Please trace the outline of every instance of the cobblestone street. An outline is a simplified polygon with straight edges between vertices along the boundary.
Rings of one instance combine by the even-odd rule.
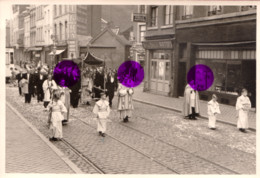
[[[256,174],[256,134],[252,130],[245,134],[238,131],[236,127],[221,123],[217,123],[217,130],[213,131],[207,128],[207,120],[201,119],[194,121],[184,119],[179,113],[149,105],[134,102],[135,109],[133,115],[129,123],[123,123],[118,119],[119,115],[116,110],[117,98],[114,97],[112,111],[110,115],[111,122],[108,125],[107,137],[103,138],[99,137],[96,131],[96,125],[92,111],[93,106],[85,106],[80,105],[78,109],[71,108],[71,116],[69,124],[63,127],[64,139],[103,170],[107,174],[121,173],[126,174],[229,174]],[[44,135],[48,136],[47,121],[47,112],[44,112],[43,103],[38,103],[34,97],[31,104],[24,104],[24,97],[18,96],[18,88],[10,87],[7,86],[6,93],[6,100],[15,108]],[[81,158],[77,156],[61,142],[57,142],[53,144],[58,148],[74,163],[85,173],[97,173],[93,168],[85,163]]]

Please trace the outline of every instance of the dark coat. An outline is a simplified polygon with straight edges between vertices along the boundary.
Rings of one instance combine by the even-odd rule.
[[[30,74],[30,78],[28,79],[27,77],[27,73],[25,73],[24,75],[23,73],[23,78],[28,80],[29,80],[28,89],[29,94],[32,94],[34,91],[35,81],[34,74]]]

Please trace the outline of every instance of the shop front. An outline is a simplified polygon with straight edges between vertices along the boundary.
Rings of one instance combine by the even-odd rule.
[[[146,80],[148,84],[149,85],[145,86],[147,90],[153,93],[164,95],[168,96],[171,91],[170,87],[171,83],[171,76],[173,56],[174,52],[172,43],[172,39],[167,39],[169,40],[152,40],[144,42],[143,45],[149,55],[147,55],[147,65],[145,66],[145,70],[146,76],[147,74]]]
[[[183,96],[184,88],[187,83],[186,78],[191,67],[197,64],[203,64],[208,66],[213,71],[214,77],[213,85],[205,91],[200,91],[200,99],[208,101],[211,99],[213,93],[217,95],[219,103],[235,106],[237,98],[240,94],[242,88],[247,88],[253,108],[256,104],[256,12],[236,12],[238,13],[225,14],[208,17],[199,18],[181,21],[176,21],[176,47],[178,55],[176,55],[178,68],[177,73],[178,77],[177,82],[177,90],[178,96]]]
[[[213,71],[214,77],[214,81],[211,87],[207,91],[201,92],[201,99],[208,100],[210,99],[213,93],[218,95],[220,102],[224,104],[235,105],[236,99],[240,93],[243,88],[247,89],[253,106],[255,106],[256,88],[256,55],[255,42],[244,42],[242,43],[223,43],[222,46],[213,46],[214,44],[208,45],[210,44],[194,44],[196,47],[195,57],[196,55],[195,64],[203,64],[208,66]]]

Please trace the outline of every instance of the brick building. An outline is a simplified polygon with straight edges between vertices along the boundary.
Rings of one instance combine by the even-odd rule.
[[[207,65],[212,69],[215,78],[213,85],[206,91],[200,93],[200,98],[208,101],[213,93],[218,95],[220,103],[234,105],[241,88],[245,87],[249,90],[250,96],[253,106],[255,106],[256,90],[256,6],[147,6],[147,29],[145,39],[143,46],[146,50],[146,62],[145,69],[146,73],[145,82],[145,90],[159,94],[176,97],[183,96],[184,88],[186,84],[186,76],[190,68],[196,64],[203,64]]]

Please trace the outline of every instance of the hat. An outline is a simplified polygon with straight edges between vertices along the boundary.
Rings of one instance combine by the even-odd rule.
[[[101,92],[100,95],[101,96],[105,95],[105,93],[103,92]]]

